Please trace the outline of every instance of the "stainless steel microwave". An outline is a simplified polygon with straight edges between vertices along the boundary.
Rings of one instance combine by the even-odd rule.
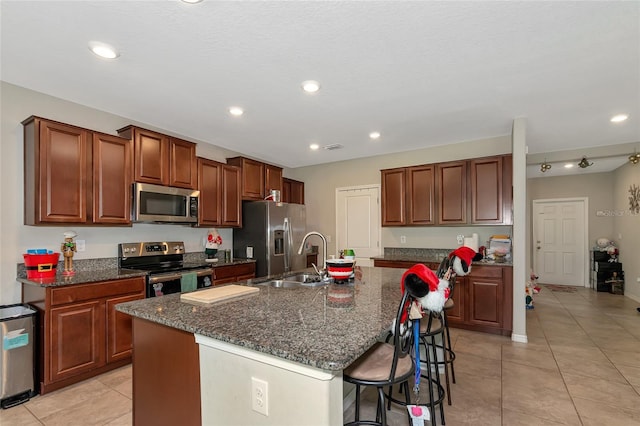
[[[199,191],[195,190],[141,183],[133,183],[132,218],[134,222],[171,223],[179,223],[190,224],[197,223],[198,219],[198,207]]]

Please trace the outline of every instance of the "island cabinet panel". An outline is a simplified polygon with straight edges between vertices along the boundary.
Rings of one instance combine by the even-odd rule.
[[[138,426],[153,425],[168,425],[201,426],[200,367],[199,349],[193,334],[134,317],[133,322],[133,336],[135,350],[133,354],[133,424]],[[216,367],[224,369],[224,364]]]
[[[241,180],[239,168],[203,158],[198,158],[198,189],[200,193],[198,222],[200,226],[240,227],[242,223],[241,206]]]
[[[299,181],[287,178],[283,178],[283,187],[281,196],[281,200],[286,203],[303,204],[305,203],[304,198],[304,182]]]
[[[464,314],[467,301],[467,287],[468,285],[466,277],[457,277],[450,296],[453,302],[453,307],[447,310],[446,313],[449,324],[453,326],[454,323],[464,323]]]
[[[430,225],[436,223],[435,210],[436,206],[435,189],[435,166],[431,165],[423,166],[411,167],[407,169],[407,197],[406,201],[407,209],[407,225]]]
[[[197,183],[197,175],[196,144],[194,143],[171,137],[169,140],[170,154],[170,163],[169,186],[186,188],[191,189],[196,189]]]
[[[271,190],[277,190],[281,192],[283,191],[283,169],[279,167],[267,164],[265,164],[265,188],[264,195],[268,196]]]
[[[246,263],[234,265],[214,267],[212,271],[212,281],[213,285],[217,285],[242,281],[255,278],[255,263],[251,262],[252,263]]]
[[[105,362],[104,337],[104,303],[93,301],[58,307],[51,309],[50,316],[51,331],[50,336],[53,350],[50,357],[50,365],[48,379],[52,382],[75,376],[81,373],[88,372],[102,366]]]
[[[382,201],[381,205],[382,213],[382,226],[400,226],[406,224],[405,200],[406,198],[406,168],[401,168],[397,169],[381,170],[382,184]]]
[[[29,303],[38,310],[39,338],[37,350],[37,366],[40,383],[40,393],[44,394],[95,376],[129,363],[131,359],[131,317],[115,311],[115,306],[120,303],[144,298],[145,277],[124,279],[56,287],[44,287],[22,283],[22,303]]]
[[[264,198],[265,178],[265,168],[264,163],[246,158],[242,157],[227,158],[227,163],[241,168],[242,172],[242,193],[242,199],[249,200],[261,200]]]
[[[126,225],[131,223],[131,189],[133,169],[133,146],[130,140],[100,133],[93,133],[93,223],[120,224]]]
[[[442,225],[453,224],[463,224],[467,223],[467,165],[466,161],[455,161],[457,162],[439,163],[436,167],[437,174],[436,181],[437,185],[438,207],[438,223]]]
[[[85,129],[32,116],[23,121],[24,135],[24,189],[25,193],[24,220],[27,225],[66,223],[74,223],[83,224],[87,222],[87,188],[91,188],[89,170],[91,162],[90,131]]]

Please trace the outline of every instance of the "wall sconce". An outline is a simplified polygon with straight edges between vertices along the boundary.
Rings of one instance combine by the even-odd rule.
[[[579,167],[584,169],[585,168],[589,167],[589,166],[593,165],[593,163],[588,161],[586,157],[583,157],[579,163],[578,164]]]
[[[545,161],[541,164],[540,169],[541,172],[543,173],[552,168],[551,164],[547,163],[545,158]]]
[[[628,157],[629,161],[633,164],[638,164],[639,161],[640,163],[640,153],[634,153]]]

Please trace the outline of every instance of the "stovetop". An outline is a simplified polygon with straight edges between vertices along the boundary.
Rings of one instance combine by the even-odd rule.
[[[184,262],[184,242],[140,242],[138,243],[123,243],[118,245],[118,264],[120,268],[142,270],[147,271],[152,274],[180,271],[208,268],[205,262]]]

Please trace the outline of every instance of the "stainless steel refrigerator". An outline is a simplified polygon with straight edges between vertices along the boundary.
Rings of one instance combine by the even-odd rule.
[[[306,254],[298,255],[297,251],[306,232],[306,219],[305,206],[300,204],[278,203],[270,201],[243,202],[243,228],[233,230],[233,245],[234,257],[240,258],[253,257],[256,261],[256,277],[279,274],[286,272],[300,270],[306,268]]]

